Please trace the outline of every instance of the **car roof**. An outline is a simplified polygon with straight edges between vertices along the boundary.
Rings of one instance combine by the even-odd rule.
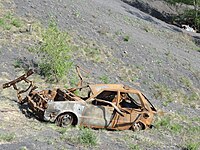
[[[96,84],[92,85],[89,85],[90,88],[93,94],[95,94],[99,92],[99,91],[106,90],[114,90],[112,91],[124,90],[125,88],[126,87],[122,84]]]

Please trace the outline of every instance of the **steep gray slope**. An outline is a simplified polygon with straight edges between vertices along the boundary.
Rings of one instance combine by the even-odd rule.
[[[60,28],[69,32],[77,46],[73,59],[75,63],[82,66],[91,72],[91,80],[95,82],[103,82],[98,78],[104,76],[108,77],[111,83],[124,83],[142,91],[148,96],[158,109],[161,109],[173,116],[182,115],[189,118],[198,117],[200,112],[199,108],[200,62],[198,49],[192,41],[190,36],[185,32],[178,28],[167,24],[119,0],[36,0],[32,1],[28,0],[15,0],[9,3],[5,2],[6,9],[11,9],[19,16],[30,21],[35,20],[39,20],[43,25],[47,26],[51,17],[55,18]],[[181,144],[186,142],[182,140],[182,135],[173,134],[165,130],[162,132],[155,130],[134,134],[126,132],[106,132],[106,137],[104,132],[98,131],[96,133],[100,134],[102,144],[99,149],[104,149],[108,147],[111,149],[130,149],[130,144],[119,139],[126,139],[122,136],[127,136],[131,139],[133,143],[141,144],[143,149],[181,149]],[[1,62],[7,63],[7,68],[3,67],[1,74],[6,72],[10,79],[14,77],[16,70],[10,67],[11,63],[7,62],[5,56],[10,61],[14,61],[18,57],[27,57],[30,61],[32,58],[27,51],[27,47],[30,43],[23,44],[19,47],[9,49],[12,55],[6,54],[7,49],[3,48],[3,55],[0,56]],[[94,57],[88,56],[86,52],[81,48],[86,45],[93,47],[92,52]],[[189,123],[179,118],[178,123],[183,124]],[[66,143],[62,141],[57,142],[54,138],[54,142],[61,145]],[[25,145],[30,142],[26,134]],[[183,100],[187,94],[192,95],[187,99]],[[4,147],[9,149],[10,145],[5,143]],[[55,131],[48,131],[52,137]],[[43,134],[37,132],[36,136],[40,136]],[[21,139],[18,144],[10,144],[14,147],[20,143]],[[40,149],[41,144],[39,141],[39,146],[35,149]],[[199,98],[192,97],[195,93]],[[35,147],[28,145],[31,150]],[[16,50],[19,55],[14,56]],[[78,132],[74,128],[71,132]],[[80,149],[75,145],[73,149]],[[71,149],[69,142],[67,148]],[[1,98],[5,99],[8,94]],[[57,147],[50,147],[55,150]],[[45,125],[40,128],[45,129]],[[114,137],[119,135],[119,138]],[[20,119],[23,120],[22,116]]]
[[[181,30],[176,27],[166,24],[161,21],[142,12],[137,9],[126,4],[118,0],[112,1],[101,0],[85,1],[36,1],[29,1],[15,0],[15,8],[18,15],[31,18],[37,18],[47,25],[51,16],[55,17],[61,28],[68,31],[73,34],[75,39],[85,38],[92,43],[98,45],[103,57],[102,62],[86,61],[87,58],[82,57],[80,52],[79,56],[74,58],[77,63],[85,64],[84,67],[94,70],[96,77],[102,74],[102,73],[110,77],[112,82],[125,82],[130,85],[134,85],[129,81],[135,80],[140,83],[140,89],[142,89],[151,96],[153,96],[150,89],[155,88],[151,85],[158,84],[163,84],[173,89],[179,88],[183,86],[180,82],[180,78],[185,77],[193,82],[194,87],[199,87],[199,64],[200,60],[199,57],[200,53],[195,50],[195,46],[191,41],[189,36],[180,32]],[[125,36],[129,38],[129,41],[124,41]],[[127,80],[123,78],[127,76]],[[86,41],[80,41],[84,43]]]

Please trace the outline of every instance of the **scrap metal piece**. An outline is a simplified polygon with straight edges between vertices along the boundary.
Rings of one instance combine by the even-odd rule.
[[[7,83],[3,84],[3,89],[7,88],[11,86],[15,86],[17,82],[18,83],[21,82],[23,80],[27,82],[29,82],[27,79],[28,77],[34,73],[32,69],[31,68],[28,72],[14,80]]]
[[[21,94],[27,92],[30,88],[31,90],[31,91],[36,89],[38,87],[34,86],[33,82],[27,79],[28,77],[34,73],[35,72],[31,69],[29,70],[28,71],[28,72],[21,76],[16,79],[14,79],[14,80],[7,83],[3,84],[3,89],[8,88],[12,86],[17,92],[18,102],[20,103],[24,103],[25,101],[23,100],[26,100],[22,98]],[[17,86],[17,82],[18,83],[22,81],[25,81],[26,83],[30,83],[29,84],[28,88],[24,90],[20,90]]]
[[[77,74],[80,79],[80,80],[77,85],[77,87],[82,87],[83,85],[83,77],[80,71],[81,70],[86,73],[88,73],[90,72],[86,70],[77,65],[76,68]],[[81,88],[80,89],[81,91]]]

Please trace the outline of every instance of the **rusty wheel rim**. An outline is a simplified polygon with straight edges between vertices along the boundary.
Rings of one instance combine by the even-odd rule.
[[[62,117],[60,121],[61,121],[61,126],[64,127],[70,127],[68,126],[72,125],[73,121],[73,116],[70,114],[64,114],[66,115],[62,115]]]

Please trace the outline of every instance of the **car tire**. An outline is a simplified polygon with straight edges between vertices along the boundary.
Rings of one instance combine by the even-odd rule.
[[[72,125],[73,125],[74,119],[74,115],[71,113],[67,113],[63,114],[57,117],[56,122],[57,125],[61,127],[68,127]]]
[[[145,130],[145,125],[141,122],[137,122],[139,123],[134,123],[132,126],[132,130],[135,131]]]

